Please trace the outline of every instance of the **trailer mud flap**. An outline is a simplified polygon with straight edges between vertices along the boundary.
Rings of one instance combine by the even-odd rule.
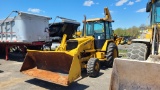
[[[71,79],[75,79],[79,77],[80,75],[78,74],[81,74],[79,69],[80,68],[80,65],[78,63],[77,59],[75,59],[75,57],[68,54],[64,52],[46,51],[32,51],[32,50],[27,52],[25,59],[20,71],[25,74],[41,79],[47,81],[58,84],[65,86],[69,85],[73,80]],[[77,69],[77,71],[72,68],[73,67],[77,68],[76,67],[79,66]],[[72,76],[75,75],[74,77]],[[77,66],[75,66],[76,64]],[[72,64],[73,63],[75,64]]]
[[[160,88],[160,63],[156,63],[147,61],[142,61],[134,60],[124,59],[116,58],[113,65],[113,69],[111,77],[110,88],[110,90],[159,90]]]

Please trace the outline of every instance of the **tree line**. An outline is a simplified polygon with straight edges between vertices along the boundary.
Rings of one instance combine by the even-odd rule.
[[[146,30],[148,26],[147,26],[143,24],[138,27],[136,26],[133,26],[127,29],[125,28],[118,28],[114,30],[114,33],[118,36],[129,36],[137,38],[140,34],[140,30]]]

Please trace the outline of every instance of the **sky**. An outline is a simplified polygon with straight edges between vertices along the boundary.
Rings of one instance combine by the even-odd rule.
[[[115,22],[113,23],[112,24],[113,29],[120,28],[128,28],[134,26],[139,26],[142,24],[148,25],[149,23],[149,13],[146,13],[145,11],[146,5],[148,0],[0,0],[0,19],[4,19],[9,15],[11,11],[15,10],[17,11],[21,11],[31,13],[41,15],[52,17],[52,21],[51,19],[50,22],[51,24],[53,22],[55,17],[58,16],[59,16],[76,20],[81,23],[81,28],[82,26],[82,20],[85,18],[82,16],[86,15],[87,17],[87,19],[94,18],[103,18],[104,16],[104,7],[108,7],[110,11],[112,18]]]

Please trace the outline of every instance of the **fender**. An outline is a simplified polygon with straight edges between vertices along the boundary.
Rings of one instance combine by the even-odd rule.
[[[106,40],[101,50],[102,51],[106,51],[108,49],[105,47],[108,47],[108,45],[110,42],[114,42],[114,40]]]

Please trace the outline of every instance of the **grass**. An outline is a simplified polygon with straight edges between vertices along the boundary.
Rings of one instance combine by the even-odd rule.
[[[127,53],[127,50],[119,50],[119,53]]]
[[[119,50],[119,56],[123,58],[124,57],[125,59],[127,52],[127,50]]]

